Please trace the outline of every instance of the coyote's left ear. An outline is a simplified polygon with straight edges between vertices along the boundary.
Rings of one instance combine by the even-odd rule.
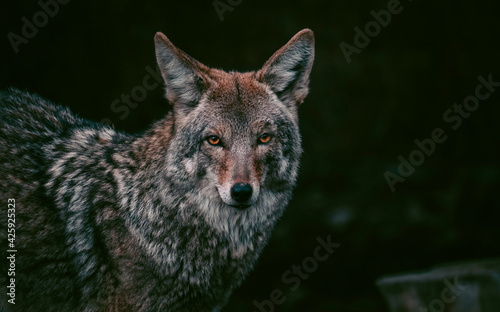
[[[157,62],[165,82],[166,88],[166,97],[174,106],[174,111],[178,114],[185,116],[196,106],[209,85],[208,68],[204,65],[194,59],[175,46],[171,42],[163,33],[158,32],[155,36],[155,45]]]
[[[311,71],[314,59],[314,33],[309,29],[304,29],[295,35],[289,42],[276,52],[265,64],[261,70],[257,72],[257,79],[262,82],[270,86],[280,99],[283,102],[287,105],[298,105],[302,103],[308,93],[309,76]]]

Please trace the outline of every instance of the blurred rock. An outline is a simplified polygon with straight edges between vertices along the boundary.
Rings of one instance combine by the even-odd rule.
[[[500,259],[493,260],[473,262],[449,266],[439,267],[426,272],[399,275],[381,278],[377,281],[377,285],[387,301],[391,312],[433,312],[437,311],[470,312],[500,312]]]

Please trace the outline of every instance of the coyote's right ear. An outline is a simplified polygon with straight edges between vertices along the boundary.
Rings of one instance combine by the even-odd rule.
[[[173,45],[169,39],[162,33],[158,32],[155,36],[155,45],[157,62],[165,82],[166,88],[166,97],[174,106],[174,111],[179,112],[185,115],[194,107],[198,104],[203,93],[208,87],[209,79],[207,75],[208,68],[191,57]]]
[[[262,82],[267,84],[275,92],[282,102],[289,106],[301,104],[308,93],[309,76],[311,71],[314,59],[314,33],[309,29],[304,29],[298,33],[284,46],[276,52],[265,64],[261,70],[257,72],[257,79]]]

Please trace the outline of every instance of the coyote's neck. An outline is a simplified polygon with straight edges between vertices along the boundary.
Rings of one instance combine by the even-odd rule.
[[[241,211],[223,204],[212,187],[191,181],[180,172],[182,168],[177,160],[166,156],[169,148],[173,125],[170,119],[157,125],[143,137],[136,140],[132,145],[134,157],[137,161],[137,167],[132,174],[127,168],[118,180],[121,180],[119,194],[121,207],[127,214],[127,228],[148,256],[157,264],[161,274],[178,276],[196,284],[213,283],[215,270],[228,270],[224,274],[233,271],[235,278],[241,278],[253,265],[266,241],[288,198],[288,193],[274,194],[263,189],[259,200],[254,207]],[[175,154],[169,151],[168,155]]]

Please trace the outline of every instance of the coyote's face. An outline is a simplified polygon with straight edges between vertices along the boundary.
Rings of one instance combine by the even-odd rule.
[[[270,89],[255,80],[255,74],[219,73],[219,78],[201,99],[198,105],[185,119],[180,130],[180,138],[191,137],[193,141],[187,154],[192,156],[185,159],[182,164],[187,173],[209,181],[207,184],[215,186],[221,199],[225,204],[238,209],[247,208],[256,203],[261,188],[276,189],[287,187],[294,181],[295,170],[300,152],[300,140],[296,117],[277,97]]]
[[[237,211],[248,210],[257,205],[266,192],[277,194],[290,191],[295,183],[301,151],[301,141],[298,128],[297,108],[307,95],[309,78],[314,56],[314,39],[311,30],[304,30],[299,33],[286,45],[274,54],[261,70],[247,73],[227,72],[206,67],[177,48],[160,32],[155,36],[157,59],[165,81],[167,98],[174,106],[174,135],[169,147],[169,153],[178,178],[193,183],[192,187],[204,193],[206,198],[219,203],[222,208]]]

